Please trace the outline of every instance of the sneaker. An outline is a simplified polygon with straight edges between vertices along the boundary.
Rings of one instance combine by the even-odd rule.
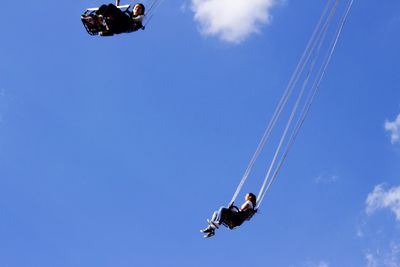
[[[200,230],[200,232],[204,233],[208,233],[214,230],[209,226],[207,228],[203,229]]]
[[[92,17],[88,16],[82,16],[81,19],[83,21],[89,26],[93,26],[91,27],[95,26],[95,22]]]
[[[102,25],[108,32],[109,28],[107,24],[106,19],[106,18],[101,15],[98,15],[97,17],[97,21],[99,25]]]
[[[208,238],[213,236],[214,234],[215,236],[215,231],[211,231],[209,232],[203,236],[205,237],[203,238]]]

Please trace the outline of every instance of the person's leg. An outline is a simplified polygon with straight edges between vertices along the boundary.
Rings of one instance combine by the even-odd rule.
[[[100,31],[108,30],[104,18],[108,11],[107,12],[108,8],[109,5],[104,5],[101,5],[91,16],[96,23],[99,30]]]
[[[209,225],[208,226],[207,228],[201,230],[201,232],[205,232],[204,233],[208,232],[217,228],[216,223],[217,225],[216,220],[218,217],[219,211],[214,211],[214,212],[210,220],[207,220]]]
[[[107,9],[105,11],[104,16],[109,17],[117,17],[124,13],[118,8],[114,5],[113,4],[109,4],[107,7]]]
[[[103,18],[108,29],[107,30],[112,32],[116,34],[118,34],[130,30],[125,26],[128,25],[129,27],[129,22],[126,22],[131,19],[113,4],[109,4],[106,9],[103,13]]]
[[[208,224],[207,228],[200,230],[203,233],[210,234],[214,235],[215,229],[218,229],[219,227],[219,219],[221,215],[221,213],[225,213],[224,212],[223,210],[226,208],[222,207],[219,210],[214,212],[210,220],[208,220],[209,226]]]
[[[221,207],[218,212],[216,217],[214,221],[219,224],[221,224],[223,220],[223,219],[230,211],[230,210],[224,207]]]
[[[107,9],[108,9],[108,5],[101,5],[96,12],[97,15],[104,15]]]
[[[219,211],[214,211],[212,216],[210,220],[212,221],[216,221],[217,217],[218,217]]]

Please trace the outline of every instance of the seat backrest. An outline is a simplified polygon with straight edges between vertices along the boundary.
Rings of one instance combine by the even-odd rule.
[[[221,223],[227,227],[231,229],[233,229],[241,225],[245,221],[249,221],[254,215],[257,211],[256,209],[248,209],[248,210],[236,212],[231,213],[230,216],[224,217]]]

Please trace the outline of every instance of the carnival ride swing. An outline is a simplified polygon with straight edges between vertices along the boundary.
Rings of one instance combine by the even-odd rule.
[[[134,32],[140,30],[138,29],[144,30],[164,0],[144,0],[143,3],[135,3],[131,2],[131,4],[120,5],[120,0],[116,0],[115,5],[111,4],[107,5],[112,9],[113,16],[104,16],[99,12],[101,7],[87,8],[81,16],[81,20],[88,34],[90,35],[111,36],[115,34]],[[134,15],[136,6],[140,5],[142,12],[136,16]],[[104,5],[105,9],[108,8]]]
[[[341,34],[354,0],[348,0],[342,12],[341,16],[335,17],[340,1],[338,0],[327,0],[318,22],[294,71],[279,101],[256,149],[250,160],[240,181],[230,201],[227,206],[235,212],[241,211],[233,204],[246,182],[255,164],[271,135],[276,129],[276,124],[281,123],[283,128],[275,143],[269,145],[274,148],[273,155],[258,193],[257,199],[257,203],[253,210],[242,215],[241,220],[231,220],[227,218],[220,223],[231,229],[238,227],[245,221],[250,220],[257,212],[262,202],[276,179],[284,161],[293,145],[300,130],[307,116],[319,90],[321,82],[325,74],[334,52],[339,38]],[[330,32],[331,38],[330,42],[326,41]],[[337,20],[335,26],[332,26],[336,17]],[[287,110],[286,119],[284,116],[284,110]]]

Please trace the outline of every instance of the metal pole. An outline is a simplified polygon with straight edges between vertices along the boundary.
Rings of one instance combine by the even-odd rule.
[[[120,2],[120,0],[116,0],[116,6],[119,6]]]

